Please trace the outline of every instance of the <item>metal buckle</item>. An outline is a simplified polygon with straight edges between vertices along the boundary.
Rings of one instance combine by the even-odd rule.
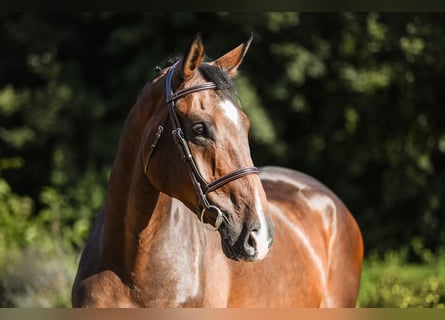
[[[204,227],[212,231],[217,231],[221,225],[223,220],[223,216],[222,212],[217,206],[213,205],[208,205],[208,207],[205,207],[201,212],[201,214],[200,219]],[[215,220],[215,226],[208,226],[204,221],[204,213],[210,209],[216,210],[217,216]]]

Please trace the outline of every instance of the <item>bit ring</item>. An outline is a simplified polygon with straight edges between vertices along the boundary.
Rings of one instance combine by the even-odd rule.
[[[217,231],[221,225],[223,220],[223,216],[222,212],[217,206],[213,205],[209,205],[202,210],[201,213],[200,219],[205,228],[212,231]],[[215,226],[208,226],[204,221],[204,213],[210,209],[215,210],[217,214],[217,216],[215,220]]]

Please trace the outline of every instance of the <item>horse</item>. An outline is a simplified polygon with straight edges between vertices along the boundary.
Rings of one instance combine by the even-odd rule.
[[[213,61],[206,57],[201,36],[197,34],[183,57],[163,68],[145,85],[128,115],[123,127],[116,156],[111,170],[105,202],[97,218],[81,255],[72,290],[72,307],[354,307],[358,296],[363,255],[363,241],[358,224],[343,202],[328,188],[311,176],[291,169],[273,166],[258,168],[253,165],[248,140],[250,121],[241,108],[234,79],[252,41],[252,37]]]

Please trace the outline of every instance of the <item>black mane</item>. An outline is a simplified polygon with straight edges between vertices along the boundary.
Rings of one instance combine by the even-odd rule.
[[[228,97],[234,101],[239,101],[239,99],[236,86],[232,79],[228,75],[227,73],[223,72],[220,68],[203,63],[199,67],[198,69],[206,81],[213,82],[217,85],[218,90],[224,97]],[[167,59],[164,63],[155,67],[155,71],[158,75],[164,68],[171,66],[182,57],[172,56]]]
[[[229,77],[227,73],[223,72],[220,68],[206,64],[201,64],[198,68],[202,75],[207,81],[214,82],[217,86],[218,90],[225,96],[230,98],[235,101],[238,101],[238,96],[236,86],[234,82]]]

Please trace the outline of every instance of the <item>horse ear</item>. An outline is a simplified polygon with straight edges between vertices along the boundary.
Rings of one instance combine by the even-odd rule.
[[[230,77],[233,78],[237,75],[237,70],[239,66],[242,62],[253,39],[253,34],[251,34],[247,41],[230,51],[214,61],[214,64],[219,67],[224,71],[227,72]]]
[[[186,54],[182,63],[182,77],[184,81],[188,80],[192,77],[194,72],[200,64],[204,56],[204,47],[202,41],[201,35],[198,33],[188,49],[188,53]]]

